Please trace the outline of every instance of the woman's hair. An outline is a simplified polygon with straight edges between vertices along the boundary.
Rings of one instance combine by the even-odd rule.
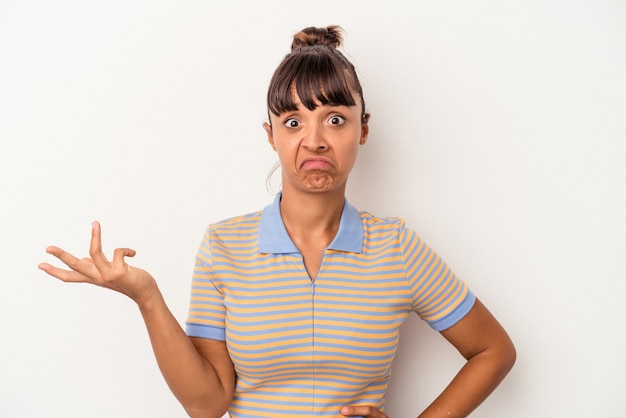
[[[324,105],[338,105],[353,106],[357,104],[357,99],[361,104],[363,117],[366,115],[362,88],[358,79],[355,68],[337,48],[342,44],[341,28],[337,26],[329,26],[324,28],[308,27],[294,35],[290,53],[283,60],[274,73],[269,86],[267,97],[268,110],[277,116],[286,111],[293,111],[298,108],[293,95],[294,89],[303,106],[310,110],[316,109],[317,103]]]

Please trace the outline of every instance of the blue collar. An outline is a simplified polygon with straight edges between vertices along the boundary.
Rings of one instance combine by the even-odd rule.
[[[299,253],[297,248],[289,236],[284,225],[280,212],[280,205],[281,193],[279,193],[271,204],[264,208],[262,213],[259,227],[258,238],[259,249],[260,253]],[[360,215],[357,209],[351,205],[345,200],[344,207],[341,215],[339,228],[335,237],[328,247],[329,249],[347,252],[361,253],[363,244],[363,229]]]

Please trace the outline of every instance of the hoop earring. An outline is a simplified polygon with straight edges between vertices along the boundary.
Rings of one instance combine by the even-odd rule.
[[[282,184],[280,184],[278,190],[274,191],[272,185],[272,179],[274,175],[278,170],[280,167],[280,163],[278,160],[271,168],[266,178],[266,189],[270,194],[275,195],[280,191]]]

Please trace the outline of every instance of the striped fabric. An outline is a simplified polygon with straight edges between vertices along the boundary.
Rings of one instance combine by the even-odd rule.
[[[383,409],[391,364],[396,352],[400,326],[410,312],[415,311],[436,330],[443,330],[453,325],[472,308],[475,298],[464,282],[460,281],[438,255],[399,219],[381,219],[357,210],[346,202],[337,236],[325,252],[318,276],[313,281],[308,277],[301,256],[286,232],[280,216],[279,197],[263,211],[223,221],[208,228],[199,248],[193,279],[187,334],[192,336],[225,340],[237,374],[235,397],[229,411],[231,417],[338,417],[341,406],[352,404],[372,405]]]

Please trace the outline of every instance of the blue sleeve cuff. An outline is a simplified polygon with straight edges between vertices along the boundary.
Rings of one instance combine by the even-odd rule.
[[[221,341],[225,341],[225,329],[217,327],[209,326],[205,325],[191,324],[187,323],[186,326],[186,332],[188,336],[192,337],[196,337],[212,339]]]
[[[433,322],[430,322],[429,325],[434,329],[439,332],[443,331],[451,327],[457,323],[467,315],[474,305],[476,298],[474,294],[469,289],[463,301],[451,312],[443,318]]]

